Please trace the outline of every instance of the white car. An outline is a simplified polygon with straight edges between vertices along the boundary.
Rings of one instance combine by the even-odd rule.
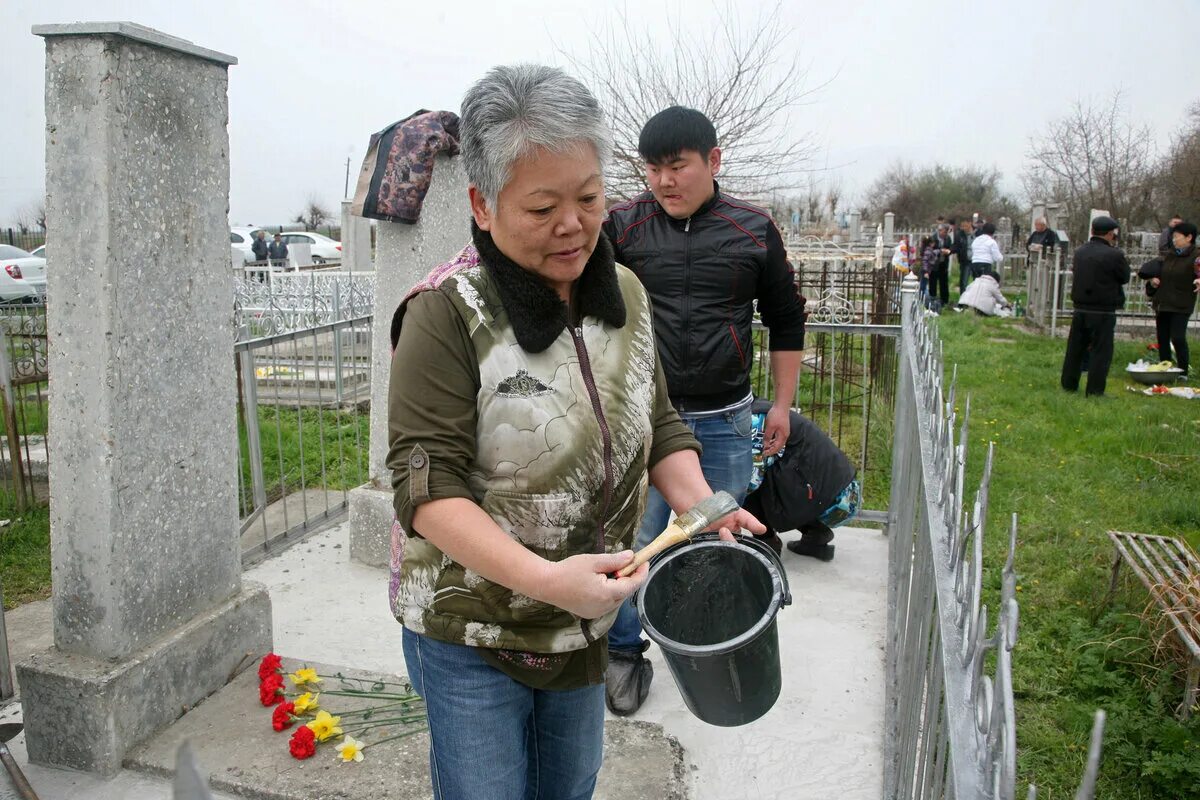
[[[37,257],[19,248],[8,245],[0,245],[0,301],[8,302],[28,298],[35,299],[44,296],[46,284],[46,259]]]
[[[258,231],[263,229],[255,227],[231,227],[230,232],[231,256],[233,250],[239,251],[242,255],[244,263],[250,263],[256,260],[252,250],[252,241]],[[267,237],[268,243],[271,237],[269,233]]]
[[[310,244],[310,251],[313,263],[317,264],[332,261],[340,261],[342,257],[342,243],[327,236],[313,232],[284,232],[281,236],[282,241],[290,247],[297,244]]]

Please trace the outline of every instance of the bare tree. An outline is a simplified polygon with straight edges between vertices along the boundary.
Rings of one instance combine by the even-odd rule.
[[[302,224],[309,230],[315,230],[329,222],[332,218],[331,214],[326,207],[322,205],[315,195],[309,195],[305,209],[294,218],[295,222]]]
[[[1158,223],[1163,224],[1173,215],[1177,214],[1189,221],[1200,220],[1200,101],[1190,106],[1185,124],[1172,138],[1172,143],[1159,169],[1159,177],[1156,182],[1161,189]]]
[[[836,225],[838,209],[842,198],[842,188],[839,182],[832,182],[826,190],[825,197],[830,213],[830,215]]]
[[[587,53],[579,54],[560,49],[560,53],[597,95],[614,129],[615,147],[607,183],[611,196],[627,198],[647,189],[637,142],[642,127],[651,116],[672,105],[684,105],[702,110],[714,123],[722,153],[721,185],[733,193],[762,199],[775,192],[795,187],[812,154],[811,136],[795,131],[790,116],[818,87],[807,87],[808,71],[799,59],[797,43],[782,20],[779,4],[743,28],[746,13],[728,5],[720,23],[706,38],[678,26],[672,30],[670,43],[665,47],[654,40],[648,27],[622,10],[615,21],[595,33]]]
[[[1077,101],[1068,115],[1051,123],[1040,136],[1031,138],[1028,154],[1029,163],[1023,179],[1031,198],[1063,201],[1067,207],[1068,232],[1078,240],[1085,240],[1090,208],[1103,209],[1131,225],[1143,224],[1154,216],[1153,191],[1154,159],[1150,126],[1136,126],[1128,120],[1122,108],[1119,91],[1105,104],[1099,105]]]

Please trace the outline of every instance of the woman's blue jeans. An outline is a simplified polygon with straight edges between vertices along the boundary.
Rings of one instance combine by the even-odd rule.
[[[705,479],[714,491],[724,490],[735,497],[739,503],[744,501],[752,474],[752,415],[748,404],[742,411],[713,415],[699,416],[681,413],[680,418],[693,432],[702,447],[701,466]],[[631,601],[623,604],[609,633],[609,650],[629,653],[642,652],[641,628],[636,609]],[[670,520],[671,509],[658,491],[652,487],[649,492],[646,509],[635,543],[635,550],[644,547],[662,532]]]
[[[604,685],[565,691],[534,690],[514,680],[486,663],[475,647],[447,643],[403,629],[404,658],[414,690],[426,701],[430,735],[430,766],[434,800],[590,800],[602,760],[604,713]]]

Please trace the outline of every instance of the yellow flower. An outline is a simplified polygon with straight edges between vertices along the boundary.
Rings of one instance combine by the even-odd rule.
[[[332,716],[326,711],[322,710],[317,713],[317,717],[306,725],[312,731],[317,741],[325,741],[343,733],[342,729],[339,727],[340,717]]]
[[[318,710],[319,706],[319,694],[315,695],[309,691],[297,697],[294,703],[294,714],[300,715]]]
[[[296,687],[312,683],[314,684],[322,681],[318,676],[315,669],[311,668],[301,668],[289,676]]]
[[[342,743],[335,747],[343,762],[361,762],[363,759],[363,751],[365,744],[361,741],[356,740],[349,736],[345,736]]]

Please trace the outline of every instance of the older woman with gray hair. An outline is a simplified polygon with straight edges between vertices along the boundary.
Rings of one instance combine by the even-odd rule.
[[[617,264],[600,228],[605,214],[602,170],[611,138],[595,98],[583,85],[556,68],[524,65],[495,68],[468,90],[462,105],[460,136],[473,216],[470,245],[431,273],[395,312],[389,404],[390,452],[397,521],[393,531],[392,608],[403,629],[403,647],[411,681],[428,705],[434,797],[439,800],[591,798],[602,756],[606,635],[622,602],[641,584],[645,566],[626,579],[608,577],[632,561],[630,547],[642,515],[649,479],[679,513],[712,494],[701,473],[695,440],[668,400],[655,349],[650,304],[636,276]],[[755,518],[741,510],[722,523],[764,531]]]

